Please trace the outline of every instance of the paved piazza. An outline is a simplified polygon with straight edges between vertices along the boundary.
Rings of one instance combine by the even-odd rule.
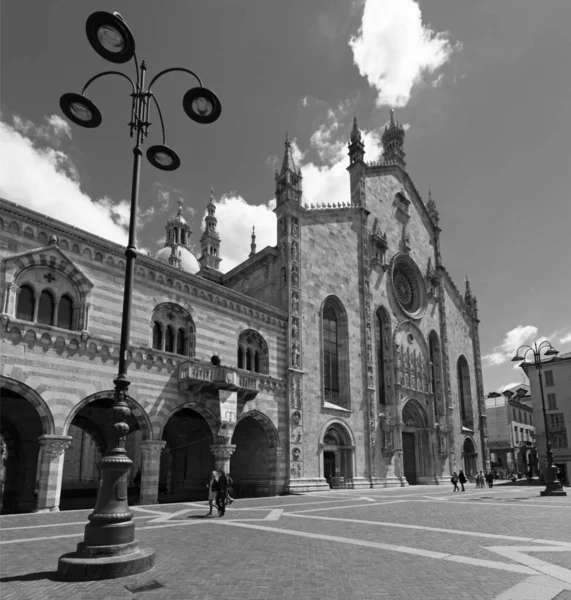
[[[157,550],[155,569],[139,575],[113,580],[78,583],[59,582],[54,578],[59,555],[73,550],[82,537],[87,510],[42,514],[12,515],[0,517],[1,600],[84,599],[130,598],[143,600],[164,599],[266,599],[287,598],[316,599],[421,598],[425,600],[465,599],[530,600],[571,600],[571,496],[546,499],[539,497],[539,487],[509,486],[477,490],[470,483],[466,493],[452,493],[448,485],[366,490],[341,490],[292,496],[238,500],[222,518],[204,518],[207,503],[185,503],[131,507],[135,516],[139,543]],[[153,583],[163,587],[139,591],[135,586]]]

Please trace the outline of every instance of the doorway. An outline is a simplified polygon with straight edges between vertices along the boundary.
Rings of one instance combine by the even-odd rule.
[[[417,482],[416,461],[416,451],[415,434],[410,432],[402,432],[403,452],[403,466],[404,476],[409,484],[414,486]]]
[[[324,451],[324,476],[326,480],[329,484],[332,488],[333,479],[331,478],[335,477],[335,453],[331,451]]]

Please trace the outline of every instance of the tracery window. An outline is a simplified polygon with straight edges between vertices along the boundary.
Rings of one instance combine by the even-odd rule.
[[[340,301],[335,297],[331,296],[324,302],[321,319],[322,333],[322,362],[323,384],[323,396],[324,402],[333,404],[346,409],[350,408],[349,376],[348,328],[346,312]]]
[[[194,356],[195,327],[191,316],[187,310],[177,304],[171,303],[165,303],[156,307],[151,320],[151,325],[150,340],[153,349],[160,350],[185,356]]]
[[[73,302],[71,298],[67,295],[63,295],[60,299],[58,307],[57,324],[58,327],[66,329],[72,329],[73,313]]]
[[[472,404],[469,367],[466,359],[463,355],[459,357],[457,366],[460,413],[462,421],[462,426],[472,430],[474,429],[474,425]]]
[[[269,374],[269,356],[267,344],[263,337],[256,331],[250,329],[242,332],[239,337],[237,352],[237,364],[238,368],[253,372]]]
[[[378,396],[380,404],[387,404],[386,381],[389,369],[386,368],[387,363],[390,364],[390,346],[391,336],[390,319],[385,309],[381,306],[376,313],[376,340],[377,358]]]
[[[20,287],[16,310],[16,318],[44,325],[55,326],[66,329],[73,329],[74,305],[73,299],[68,294],[64,294],[58,300],[50,290],[44,289],[37,295],[32,286],[25,284]]]

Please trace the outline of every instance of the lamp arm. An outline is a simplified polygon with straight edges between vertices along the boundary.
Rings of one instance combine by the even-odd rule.
[[[154,101],[160,120],[162,131],[162,135],[163,139],[162,144],[163,146],[166,145],[166,136],[165,131],[164,122],[161,109],[160,108],[159,104],[156,98],[153,94],[149,92],[149,94],[152,98]]]
[[[553,347],[549,341],[545,340],[541,342],[538,347],[538,352],[540,352],[542,348],[546,345],[550,348],[552,348]]]
[[[151,81],[148,87],[148,91],[150,94],[153,83],[162,76],[170,72],[179,71],[187,73],[195,77],[199,83],[200,87],[204,87],[199,77],[192,71],[188,69],[180,67],[172,67],[174,68],[169,68],[162,71],[155,76]]]
[[[130,82],[132,89],[133,94],[136,94],[136,90],[135,85],[131,78],[124,73],[117,71],[106,71],[96,75],[87,81],[87,83],[82,87],[81,95],[83,95],[89,86],[96,80],[104,76],[108,75],[112,75],[112,74],[120,76],[126,79]]]

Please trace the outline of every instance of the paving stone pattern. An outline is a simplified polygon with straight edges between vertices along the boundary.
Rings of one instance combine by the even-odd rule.
[[[156,567],[146,573],[114,580],[76,583],[60,582],[54,579],[58,556],[75,548],[81,538],[53,538],[82,531],[84,526],[71,524],[85,521],[89,511],[0,517],[1,541],[46,537],[51,539],[0,545],[0,589],[2,600],[57,599],[101,600],[114,598],[144,600],[278,599],[287,598],[347,600],[377,598],[439,600],[456,599],[492,600],[530,575],[350,544],[329,539],[318,539],[244,527],[255,526],[402,546],[510,564],[517,564],[485,549],[489,546],[518,546],[517,542],[434,532],[428,528],[442,527],[462,531],[477,531],[571,542],[568,523],[571,519],[571,499],[559,499],[554,503],[536,498],[537,493],[514,489],[515,495],[526,496],[530,504],[522,514],[519,507],[509,507],[505,501],[489,501],[489,506],[452,499],[442,488],[428,487],[396,490],[357,490],[334,494],[252,499],[236,502],[223,518],[203,518],[208,508],[195,504],[157,505],[141,507],[168,515],[184,510],[189,512],[172,517],[172,522],[152,523],[160,514],[147,514],[132,506],[137,519],[137,537],[141,546],[155,548],[157,555]],[[286,514],[309,509],[301,515],[411,524],[426,528],[418,530],[291,516]],[[533,554],[547,562],[571,568],[571,549],[567,552]],[[165,587],[132,593],[125,587],[156,581]],[[264,519],[276,506],[284,509],[277,520]],[[504,489],[488,494],[500,499],[512,494]],[[425,494],[450,499],[425,501]],[[567,590],[558,596],[558,600],[570,600]],[[233,526],[223,521],[241,522],[241,526]],[[375,504],[397,500],[399,504]]]

